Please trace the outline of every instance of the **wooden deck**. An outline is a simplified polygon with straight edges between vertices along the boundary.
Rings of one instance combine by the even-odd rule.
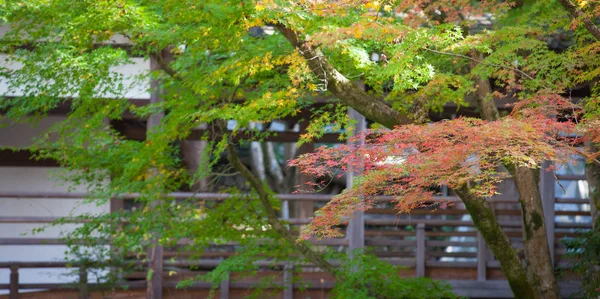
[[[474,298],[511,298],[512,294],[497,262],[474,227],[458,198],[451,196],[440,198],[454,203],[447,208],[434,210],[427,209],[414,211],[409,215],[398,215],[384,205],[393,198],[385,197],[377,198],[381,205],[365,213],[361,235],[349,234],[344,238],[318,241],[313,243],[342,250],[352,242],[352,238],[364,239],[364,246],[370,249],[381,258],[393,264],[405,266],[398,275],[402,277],[422,276],[448,281],[458,295]],[[94,284],[86,284],[88,269],[80,268],[80,284],[76,281],[72,284],[32,284],[19,282],[19,271],[23,269],[78,267],[64,262],[35,262],[9,261],[0,263],[0,268],[11,269],[10,284],[0,284],[0,290],[10,290],[10,294],[0,298],[145,298],[145,270],[130,274],[126,283],[128,290],[117,289],[97,291]],[[269,261],[257,262],[261,269],[255,277],[240,279],[234,276],[218,286],[220,298],[243,298],[263,277],[272,277],[274,284],[272,298],[325,298],[335,282],[331,276],[308,264],[285,267],[283,263],[275,264]],[[176,275],[163,274],[161,282],[164,298],[203,298],[212,286],[207,283],[197,283],[185,290],[174,289],[178,280],[200,274],[189,266],[200,266],[204,269],[214,267],[234,252],[208,252],[199,260],[190,261],[185,259],[194,253],[186,252],[166,251],[161,259],[163,267],[176,270]],[[552,209],[547,215],[552,250],[556,267],[567,270],[568,264],[560,239],[577,235],[577,230],[589,228],[591,224],[552,220],[572,217],[589,216],[589,211],[579,210],[562,211]],[[489,199],[501,224],[517,249],[522,249],[520,211],[515,198],[497,197]],[[65,243],[59,239],[29,238],[0,238],[0,246],[11,245],[60,245]],[[25,193],[13,194],[0,192],[0,198],[81,198],[85,194],[71,193]],[[283,194],[278,197],[289,202],[299,201],[316,203],[329,201],[332,196],[313,194]],[[51,217],[0,217],[0,223],[48,223],[57,219]],[[578,284],[575,277],[566,270],[560,281],[561,292],[565,297],[577,290]],[[194,197],[200,200],[226,200],[229,195],[209,193],[172,193],[171,197],[182,198]],[[588,203],[586,199],[564,198],[554,198],[554,189],[542,193],[553,197],[544,202],[581,206]],[[305,218],[286,219],[294,226],[310,222]],[[558,176],[559,180],[583,180],[581,176]],[[290,279],[293,275],[295,281],[306,282],[306,290],[300,291],[300,283],[292,283]],[[44,290],[43,292],[25,293],[29,290]]]
[[[507,282],[502,280],[481,282],[473,281],[451,280],[447,282],[452,286],[455,293],[460,296],[471,298],[513,298]],[[88,298],[116,298],[139,299],[146,298],[145,284],[126,290],[115,290],[92,292],[89,293]],[[20,293],[19,298],[67,299],[80,299],[82,296],[78,290],[60,289],[48,290],[24,293]],[[208,288],[193,287],[186,289],[176,289],[172,287],[166,287],[163,294],[163,298],[168,299],[206,298],[209,294]],[[292,294],[292,298],[329,298],[329,292],[332,284],[329,281],[304,290],[295,290]],[[222,298],[241,299],[251,294],[248,288],[248,284],[239,283],[231,285],[225,296],[219,290],[215,294],[215,298]],[[570,282],[560,282],[559,285],[561,292],[561,296],[565,298],[574,292],[578,290],[579,286],[577,282],[574,281]],[[284,292],[280,290],[270,290],[260,297],[267,299],[284,298]],[[9,299],[9,295],[0,295],[0,299]]]

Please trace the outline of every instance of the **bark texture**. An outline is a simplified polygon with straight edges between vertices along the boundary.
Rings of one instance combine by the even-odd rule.
[[[541,195],[539,189],[539,169],[533,169],[518,166],[511,169],[519,195],[519,199],[522,211],[523,239],[524,250],[527,263],[527,272],[530,283],[534,286],[536,293],[534,298],[546,299],[555,298],[560,298],[560,294],[554,273],[549,247],[542,203]]]
[[[485,240],[487,245],[500,263],[503,272],[508,281],[515,298],[534,298],[534,291],[530,284],[525,270],[518,255],[507,236],[496,219],[492,209],[486,199],[481,197],[476,197],[469,193],[468,189],[465,185],[464,187],[453,191],[460,197],[471,217],[473,222]]]
[[[523,237],[524,250],[527,263],[527,275],[529,282],[534,290],[534,294],[533,298],[543,299],[560,298],[559,291],[553,269],[552,258],[550,253],[543,210],[541,194],[539,190],[539,169],[532,169],[524,167],[509,165],[505,165],[510,172],[516,184],[522,211]],[[499,119],[499,113],[494,101],[490,98],[491,88],[488,78],[474,78],[477,86],[476,96],[482,118],[488,121],[494,121]],[[475,53],[475,58],[479,60],[483,59],[482,55]]]
[[[474,76],[473,78],[475,85],[476,90],[475,95],[478,107],[480,110],[481,117],[485,120],[490,121],[494,121],[500,118],[498,110],[491,95],[492,91],[491,85],[488,78],[482,78],[478,76]],[[482,61],[484,58],[482,53],[476,52],[471,54],[472,57],[478,61]],[[472,61],[471,68],[475,68],[479,62]]]
[[[257,192],[260,201],[265,211],[268,222],[281,237],[291,244],[306,258],[324,271],[335,274],[335,268],[319,253],[314,251],[304,242],[297,242],[296,234],[289,229],[280,221],[276,212],[269,200],[271,195],[267,192],[267,188],[263,183],[255,174],[242,163],[236,154],[234,148],[229,141],[227,144],[227,158],[232,165],[242,176],[248,180],[253,189]],[[170,67],[168,60],[164,59],[162,55],[155,54],[151,57],[156,60],[160,69],[175,79],[179,78],[177,72]],[[221,121],[218,126],[222,128],[226,127],[225,123]]]
[[[278,29],[282,34],[297,50],[305,59],[309,67],[315,76],[325,84],[328,90],[339,99],[366,117],[389,128],[399,125],[413,123],[410,118],[391,108],[381,100],[368,93],[337,71],[320,51],[299,37],[297,32],[279,24]]]
[[[257,193],[260,201],[265,211],[268,222],[276,232],[280,234],[285,240],[291,244],[305,257],[317,266],[328,273],[335,274],[335,269],[321,254],[314,251],[304,242],[297,242],[297,236],[280,221],[276,212],[270,202],[270,196],[263,182],[249,169],[242,163],[237,155],[233,146],[229,142],[227,148],[227,158],[232,165],[250,184]]]
[[[277,28],[295,48],[303,55],[312,71],[318,78],[326,81],[328,90],[345,103],[366,117],[389,128],[399,125],[411,123],[411,119],[401,114],[356,86],[336,70],[321,53],[299,37],[297,32],[281,25]],[[508,238],[499,225],[491,208],[483,199],[474,199],[468,195],[467,188],[457,193],[467,208],[476,226],[492,250],[500,263],[516,298],[536,298],[535,294],[517,253],[513,250]],[[495,114],[487,115],[487,109],[484,117],[498,117],[497,109],[492,101],[488,101],[496,110]],[[489,89],[489,82],[484,86],[485,81],[481,81],[483,87]],[[482,106],[485,101],[481,101]]]
[[[527,262],[527,277],[535,292],[533,298],[545,299],[549,298],[561,298],[555,276],[549,247],[541,195],[539,187],[540,178],[538,169],[509,165],[505,165],[513,177],[519,193],[519,201],[521,205],[521,218],[523,225],[523,245],[525,252],[525,258]],[[497,106],[490,97],[492,90],[488,79],[476,77],[475,81],[477,86],[476,96],[482,118],[488,121],[497,121],[500,117]],[[475,59],[481,61],[484,56],[480,53],[473,53]]]
[[[578,6],[569,0],[559,0],[562,6],[568,11],[570,15],[574,18],[580,19],[583,23],[583,24],[587,31],[591,33],[597,40],[600,40],[600,28],[594,24],[593,20],[586,15]]]

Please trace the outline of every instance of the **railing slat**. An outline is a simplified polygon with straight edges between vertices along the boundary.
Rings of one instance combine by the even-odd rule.
[[[220,299],[227,299],[229,298],[229,294],[230,282],[229,274],[227,274],[227,278],[222,281],[221,280],[220,289]]]
[[[80,291],[79,298],[82,299],[88,299],[89,295],[88,290],[88,274],[87,270],[85,266],[80,266],[79,269],[79,285]]]
[[[293,272],[294,268],[292,264],[286,264],[284,267],[283,279],[284,281],[284,291],[283,295],[284,299],[293,299],[293,292],[294,288],[293,281]]]
[[[416,277],[425,277],[425,249],[426,251],[425,242],[425,223],[418,223],[416,230]]]
[[[25,199],[29,198],[40,199],[77,199],[86,198],[89,194],[81,192],[51,192],[41,191],[37,192],[23,191],[18,192],[10,191],[0,191],[0,198],[20,198]],[[201,200],[225,200],[233,197],[232,195],[224,193],[214,193],[200,192],[196,193],[190,192],[174,192],[163,195],[165,197],[179,199],[187,199],[191,198]],[[294,201],[301,201],[326,202],[331,200],[334,195],[322,194],[316,194],[304,193],[302,194],[278,194],[274,197],[281,200]],[[396,201],[398,197],[390,196],[378,196],[373,199],[378,202],[385,202]],[[440,196],[435,199],[438,200],[452,202],[461,202],[457,196]],[[136,193],[122,194],[114,198],[127,199],[134,199],[140,196]],[[493,199],[490,201],[509,202],[516,203],[516,200],[500,199]]]
[[[477,238],[477,242],[478,246],[477,251],[477,280],[481,281],[485,281],[487,278],[487,247],[485,241],[482,236],[478,231]]]
[[[19,297],[19,273],[18,271],[19,267],[15,265],[14,265],[10,267],[10,284],[9,289],[10,287],[9,295],[9,299],[18,299]]]

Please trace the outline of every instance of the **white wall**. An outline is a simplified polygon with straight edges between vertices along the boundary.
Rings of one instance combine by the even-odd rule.
[[[150,82],[141,82],[137,77],[142,74],[148,73],[150,69],[150,62],[146,58],[130,58],[131,63],[111,68],[112,71],[123,75],[123,85],[127,88],[122,97],[130,99],[149,99],[150,95],[149,90],[150,86]],[[0,96],[11,96],[15,97],[22,96],[24,92],[23,90],[9,90],[7,80],[0,78]],[[0,54],[0,69],[5,68],[11,70],[20,69],[23,64],[9,60],[9,56],[5,54]],[[74,95],[63,95],[66,97],[71,97]],[[104,96],[107,97],[115,97],[113,96]]]
[[[81,199],[7,198],[0,198],[0,217],[54,217],[71,216],[83,213],[105,213],[109,211],[109,204],[98,206],[94,204],[83,204]],[[53,173],[58,168],[40,167],[0,167],[0,189],[4,192],[66,192],[69,187],[55,180]],[[34,137],[38,136],[54,123],[62,120],[65,116],[48,116],[35,125],[10,123],[5,120],[0,119],[0,147],[24,147],[31,144]],[[65,245],[32,245],[22,246],[0,245],[0,262],[13,261],[64,261]],[[121,96],[130,99],[150,99],[149,91],[150,85],[149,81],[140,81],[137,77],[143,74],[147,74],[150,69],[150,62],[143,58],[131,58],[131,63],[112,68],[111,70],[124,76],[123,85],[129,89]],[[30,231],[42,224],[6,224],[0,223],[0,238],[58,238],[61,234],[73,230],[74,224],[57,227],[52,227],[41,233],[31,236]],[[46,268],[47,269],[19,269],[20,283],[51,283],[76,281],[76,277],[67,275],[70,270]],[[7,81],[0,78],[0,97],[5,96],[19,97],[23,95],[23,90],[15,90],[9,91]],[[21,64],[8,60],[9,56],[4,54],[0,54],[0,69],[5,68],[14,70],[21,68]],[[117,35],[105,43],[120,44],[130,43],[125,37]],[[0,269],[0,284],[9,283],[9,269]],[[0,38],[8,31],[8,25],[0,25]],[[82,193],[86,190],[74,189]],[[0,291],[1,295],[7,291]],[[62,95],[66,97],[75,95]]]
[[[109,40],[101,42],[101,43],[105,44],[126,45],[130,45],[132,44],[129,38],[122,34],[116,34],[109,39]],[[0,38],[4,37],[7,33],[11,31],[11,25],[9,24],[0,24]],[[40,39],[40,41],[43,41],[48,39]]]
[[[98,206],[94,204],[83,204],[81,199],[7,198],[0,198],[0,217],[59,217],[75,215],[82,213],[105,213],[109,211],[109,204]],[[0,190],[7,193],[22,192],[66,192],[69,186],[58,180],[55,174],[60,168],[44,167],[0,167]],[[64,253],[67,248],[63,245],[26,245],[20,246],[0,245],[0,262],[15,261],[64,261]],[[0,127],[0,147],[23,147],[31,144],[32,137],[37,136],[52,124],[63,119],[63,116],[48,116],[40,121],[37,125],[4,123],[4,127]],[[0,238],[57,238],[63,233],[73,229],[75,224],[67,225],[60,227],[51,227],[42,233],[34,235],[30,234],[31,230],[42,225],[33,223],[29,224],[9,224],[0,223]],[[45,268],[47,269],[19,269],[20,283],[52,283],[74,281],[75,277],[66,275],[71,271],[64,269]],[[9,283],[9,269],[0,269],[0,284]],[[86,192],[81,188],[75,188],[75,192]]]
[[[108,204],[97,206],[93,204],[84,204],[78,199],[38,199],[0,198],[0,217],[5,216],[16,217],[20,216],[51,217],[58,217],[74,215],[87,212],[96,213],[105,213],[109,211]],[[58,192],[67,191],[67,185],[61,186],[53,177],[53,172],[57,171],[57,168],[41,167],[0,167],[0,190],[7,192],[34,192],[41,191]],[[12,246],[0,245],[0,261],[64,261],[65,245],[34,245]],[[32,229],[39,226],[39,224],[0,224],[0,238],[58,238],[61,234],[72,229],[75,225],[68,225],[60,227],[53,227],[41,233],[32,236],[30,233]],[[20,283],[48,283],[73,281],[74,277],[65,276],[69,271],[62,269],[20,269]],[[5,269],[0,269],[0,283],[9,283],[9,271]],[[86,190],[76,189],[81,192]]]

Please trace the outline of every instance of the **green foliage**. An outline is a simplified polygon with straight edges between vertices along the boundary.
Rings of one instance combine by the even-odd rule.
[[[578,274],[582,286],[581,291],[572,296],[588,298],[597,298],[600,294],[600,233],[596,230],[590,230],[590,231],[582,233],[577,238],[568,238],[561,240],[567,249],[567,256],[570,260],[569,265],[574,272]]]
[[[457,297],[451,292],[451,287],[443,282],[438,282],[428,278],[399,278],[398,274],[401,267],[395,266],[381,260],[374,255],[366,253],[361,250],[356,250],[351,253],[342,255],[338,254],[331,255],[340,259],[343,262],[337,270],[346,274],[346,279],[337,283],[332,291],[333,298],[355,298],[357,299],[376,298],[453,298]]]
[[[460,107],[469,106],[477,88],[474,78],[489,80],[496,89],[486,97],[508,96],[520,99],[564,93],[576,84],[591,84],[592,97],[586,101],[586,123],[597,119],[599,88],[595,83],[600,73],[599,46],[554,0],[526,1],[519,9],[497,1],[357,1],[207,0],[113,0],[107,1],[25,0],[21,1],[0,1],[0,21],[11,25],[9,32],[0,38],[0,51],[8,56],[0,69],[0,80],[8,85],[9,93],[23,93],[25,97],[4,97],[0,103],[1,116],[19,122],[39,120],[57,107],[69,104],[68,119],[53,126],[30,147],[37,157],[57,160],[66,170],[60,177],[89,190],[89,201],[100,204],[135,193],[135,210],[113,214],[79,216],[88,222],[71,232],[69,259],[125,261],[125,254],[134,253],[143,258],[152,236],[160,236],[160,243],[169,247],[182,238],[191,240],[184,250],[201,253],[215,244],[237,242],[236,255],[200,280],[217,282],[230,272],[251,273],[257,269],[251,264],[265,253],[276,261],[293,255],[293,244],[287,244],[269,228],[263,207],[246,185],[241,190],[225,189],[233,198],[218,202],[168,198],[164,196],[212,175],[225,149],[228,137],[251,131],[257,142],[267,135],[249,127],[296,116],[316,102],[314,98],[329,99],[327,89],[332,79],[318,77],[322,68],[309,68],[309,58],[303,57],[276,28],[281,25],[298,33],[298,37],[322,54],[345,81],[361,80],[370,87],[369,93],[420,124],[428,121],[431,113],[441,112],[448,102]],[[445,287],[426,280],[400,280],[384,278],[396,276],[397,269],[359,252],[353,260],[345,258],[342,268],[350,277],[335,290],[339,297],[372,296],[365,290],[377,287],[387,296],[426,297],[449,296]],[[190,174],[181,160],[178,145],[201,124],[210,124],[215,131],[224,130],[216,125],[232,120],[237,124],[233,131],[219,139],[208,133],[201,138],[210,144],[202,156],[207,165]],[[345,115],[347,104],[334,100],[313,112],[304,142],[321,137],[326,129],[350,136],[352,124]],[[144,141],[127,140],[107,124],[129,114],[140,120],[162,112],[166,114]],[[162,102],[137,107],[125,98],[129,88],[153,80],[152,92],[161,92]],[[130,55],[149,59],[156,68],[133,79],[131,86],[113,69],[131,62]],[[486,12],[495,15],[495,24],[484,31],[467,30],[479,24],[466,16],[481,16]],[[89,251],[97,239],[110,239],[120,251]],[[110,46],[109,39],[129,41],[128,45]],[[548,48],[560,35],[561,47]],[[271,27],[273,34],[253,30]],[[148,207],[159,198],[163,201],[153,209]],[[379,55],[380,61],[369,60],[374,53]]]
[[[354,131],[353,126],[355,121],[349,118],[347,112],[347,106],[340,104],[328,104],[324,106],[325,107],[312,109],[311,114],[311,118],[309,126],[306,129],[306,133],[302,134],[298,142],[298,145],[320,138],[326,133],[331,132],[342,132],[340,136],[341,140],[345,140],[352,136]]]

